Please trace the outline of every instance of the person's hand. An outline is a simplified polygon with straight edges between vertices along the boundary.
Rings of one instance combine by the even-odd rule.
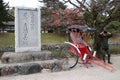
[[[108,32],[106,33],[110,34],[112,33]]]
[[[104,34],[103,30],[100,34],[102,34],[100,35]]]

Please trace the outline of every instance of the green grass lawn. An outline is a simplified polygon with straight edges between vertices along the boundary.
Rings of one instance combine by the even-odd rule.
[[[15,42],[15,37],[13,33],[0,33],[0,47],[9,46],[14,46]]]
[[[41,40],[42,44],[56,44],[65,43],[63,42],[67,40],[67,37],[66,36],[62,36],[52,33],[45,33],[41,35]],[[0,33],[0,47],[9,46],[14,46],[15,44],[15,38],[14,33]]]
[[[41,38],[41,42],[44,44],[56,44],[65,43],[63,42],[67,41],[67,37],[65,36],[63,36],[51,33],[45,33],[43,34],[42,34]]]
[[[41,34],[41,40],[42,44],[60,44],[65,42],[63,41],[68,41],[67,36],[64,36],[58,35],[54,33],[45,33]],[[7,46],[14,46],[15,44],[15,38],[14,33],[0,33],[0,47],[4,46],[2,47]],[[119,42],[120,40],[120,36],[118,37],[119,36],[115,37],[114,37],[109,40],[111,42]]]

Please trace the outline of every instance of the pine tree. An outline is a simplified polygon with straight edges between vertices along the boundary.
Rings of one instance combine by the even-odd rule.
[[[3,28],[4,26],[3,22],[6,21],[8,21],[9,17],[8,16],[8,6],[9,8],[8,3],[4,3],[3,0],[0,0],[0,28],[4,29]]]

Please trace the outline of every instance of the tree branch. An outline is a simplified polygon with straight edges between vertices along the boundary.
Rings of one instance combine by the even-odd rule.
[[[78,8],[80,7],[75,4],[70,1],[72,0],[68,0],[68,2],[77,8]]]
[[[84,3],[80,2],[82,1],[76,0],[85,10],[89,9],[83,4],[87,1],[86,0],[82,0],[83,2]]]

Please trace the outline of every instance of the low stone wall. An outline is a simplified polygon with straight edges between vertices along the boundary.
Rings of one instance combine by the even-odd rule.
[[[119,48],[120,47],[120,43],[109,43],[109,47],[114,48],[112,47]]]
[[[57,49],[61,50],[63,47],[64,49],[67,44],[42,44],[41,46],[41,50],[50,50],[48,51],[59,50]],[[8,52],[15,51],[15,47],[11,46],[6,46],[8,47],[0,47],[0,51],[1,53],[4,52]]]
[[[42,50],[48,50],[54,52],[52,51],[57,51],[61,52],[69,49],[69,45],[65,44],[50,44],[52,45],[48,44],[42,44],[41,49]],[[0,47],[0,54],[2,54],[4,52],[14,52],[15,50],[15,48],[11,46],[7,46],[9,47]],[[110,47],[120,47],[120,43],[110,43],[110,45],[109,43]]]
[[[60,53],[58,54],[62,54],[67,53],[65,52],[69,49],[69,45],[65,44],[52,44],[50,45],[46,44],[42,44],[41,49],[42,51],[47,50],[53,52],[51,53],[56,52]],[[0,47],[0,58],[1,56],[4,52],[15,52],[15,48],[11,46],[7,47]]]
[[[53,44],[49,45],[43,44],[41,49],[44,50],[48,50],[53,52],[54,51],[59,51],[68,50],[69,49],[69,45],[67,44]]]
[[[69,49],[69,45],[67,44],[50,44],[52,45],[48,44],[42,44],[41,49],[42,51],[47,50],[52,52],[53,55],[54,53],[60,55],[65,54]],[[11,46],[7,47],[0,47],[0,58],[1,56],[4,52],[14,52],[15,50],[15,48]],[[111,47],[114,48],[112,47],[119,48],[120,46],[120,44],[111,43],[109,44],[111,49]],[[114,53],[113,52],[113,54],[114,54]],[[60,57],[60,56],[59,55],[59,57]]]
[[[16,49],[12,46],[9,46],[5,47],[0,47],[0,53],[7,52],[14,52],[15,50]]]

